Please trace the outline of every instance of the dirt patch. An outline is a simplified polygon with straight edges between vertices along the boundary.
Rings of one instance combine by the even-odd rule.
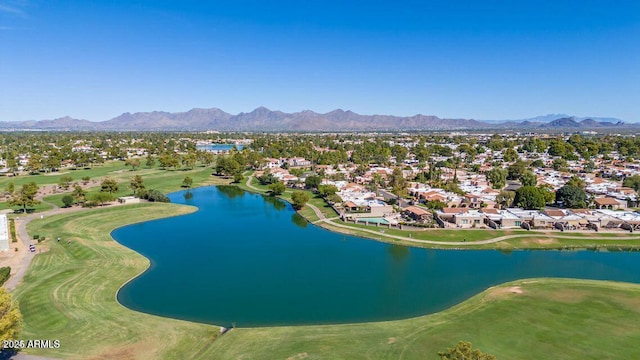
[[[557,243],[557,240],[552,238],[527,238],[522,240],[522,244],[525,245],[544,245],[553,244]]]
[[[395,343],[397,339],[394,337],[390,337],[388,340],[387,344],[391,344]]]
[[[493,288],[488,291],[487,298],[492,300],[497,299],[501,299],[507,297],[511,295],[520,295],[524,293],[523,289],[519,286],[514,286],[510,287],[501,287]]]
[[[573,304],[578,303],[583,301],[590,295],[590,291],[578,290],[557,290],[555,291],[551,291],[545,294],[544,293],[544,297],[551,300],[560,302]]]
[[[612,300],[621,305],[626,307],[630,310],[636,312],[640,312],[640,297],[634,296],[618,295],[611,298]]]
[[[308,357],[308,353],[304,352],[305,353],[300,353],[294,356],[291,356],[287,358],[287,360],[291,360],[304,359]]]
[[[89,359],[94,360],[116,360],[114,359],[123,360],[131,360],[143,358],[154,358],[153,354],[156,351],[152,350],[157,346],[148,342],[142,342],[137,343],[113,348],[97,356]]]

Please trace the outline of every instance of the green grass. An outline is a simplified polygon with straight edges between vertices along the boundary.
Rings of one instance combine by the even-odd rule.
[[[437,352],[453,346],[460,340],[472,341],[474,347],[503,359],[623,359],[640,358],[640,328],[636,325],[640,319],[640,286],[632,284],[562,279],[537,279],[518,281],[492,288],[448,310],[432,315],[398,321],[343,325],[309,326],[235,329],[215,342],[212,349],[218,359],[438,359]]]
[[[342,233],[376,240],[384,242],[409,246],[428,248],[449,249],[498,249],[502,250],[525,249],[604,249],[617,250],[636,249],[640,248],[640,235],[626,232],[599,235],[609,235],[597,238],[595,233],[585,237],[585,234],[556,232],[530,232],[518,230],[453,230],[433,229],[420,232],[390,229],[383,226],[378,227],[342,222],[336,219],[335,224],[348,227],[348,229],[321,222],[316,224],[329,230]],[[443,242],[438,244],[422,243],[402,240],[386,236],[393,235],[407,237],[412,233],[412,239]],[[516,237],[489,244],[474,244],[474,242],[491,239],[500,236],[510,236],[512,235]],[[465,245],[453,244],[446,244],[450,242],[461,242],[466,239]],[[632,237],[632,239],[626,239],[622,237]]]
[[[0,177],[0,189],[4,189],[9,182],[13,182],[16,190],[21,186],[32,181],[39,185],[56,184],[59,182],[61,176],[66,175],[71,176],[76,181],[80,181],[82,177],[88,176],[92,178],[105,176],[115,171],[126,169],[123,161],[110,161],[103,164],[96,165],[89,169],[81,169],[73,170],[64,168],[57,172],[47,173],[41,173],[38,175],[21,175],[13,177]]]
[[[28,225],[29,233],[45,236],[49,239],[43,243],[49,250],[35,257],[22,284],[16,289],[15,296],[19,302],[25,325],[22,339],[60,339],[61,345],[58,350],[27,350],[33,354],[44,354],[57,358],[76,358],[83,359],[102,356],[110,358],[172,358],[179,359],[196,357],[211,358],[209,348],[218,332],[217,327],[163,318],[140,313],[127,309],[116,302],[115,293],[120,286],[149,266],[148,260],[113,241],[109,234],[116,226],[163,217],[188,213],[196,209],[191,207],[168,204],[141,204],[64,214],[35,220]],[[62,242],[54,241],[55,237],[62,237]]]
[[[310,191],[306,190],[302,190],[308,194],[310,199],[309,203],[319,208],[325,217],[328,218],[336,217],[338,215],[333,208],[328,205],[322,198]],[[305,206],[297,212],[309,221],[312,222],[319,220],[318,216],[315,213],[309,206]],[[268,185],[263,185],[253,176],[250,184],[264,194],[269,193]],[[246,186],[246,182],[247,178],[245,177],[241,182],[235,185],[249,192],[256,192],[256,190]],[[289,202],[292,202],[291,197],[293,191],[292,189],[288,189],[279,197]]]
[[[14,291],[26,323],[22,338],[61,339],[61,349],[49,350],[29,349],[28,353],[67,358],[229,359],[271,359],[275,358],[342,359],[436,359],[437,351],[453,346],[460,340],[470,340],[475,347],[504,359],[538,359],[542,358],[567,359],[640,358],[640,285],[619,283],[560,279],[523,280],[492,288],[448,310],[432,315],[397,321],[358,324],[236,329],[214,340],[218,333],[216,327],[163,318],[132,311],[116,303],[115,294],[120,286],[148,266],[148,260],[113,241],[109,235],[111,230],[121,225],[191,212],[194,208],[169,204],[140,204],[63,214],[33,221],[28,227],[29,233],[45,236],[49,239],[42,244],[50,250],[36,256],[22,284]],[[53,240],[59,236],[64,240],[59,243]]]
[[[41,212],[46,211],[52,209],[52,205],[42,202],[38,204],[27,209],[28,212]],[[9,202],[0,202],[0,210],[12,209],[21,211],[23,209],[16,207],[12,207],[7,203]],[[21,216],[21,213],[16,213],[16,216]]]
[[[165,193],[181,189],[181,185],[184,178],[189,175],[193,180],[193,187],[208,185],[223,184],[228,184],[229,180],[211,176],[212,171],[211,168],[197,167],[191,170],[171,170],[149,169],[142,169],[134,171],[126,170],[117,173],[113,173],[109,176],[118,181],[119,189],[114,195],[119,197],[133,194],[129,186],[131,179],[136,175],[142,176],[146,189],[155,189]],[[54,195],[46,196],[44,200],[63,207],[62,198],[65,194],[56,194]],[[96,186],[88,190],[87,195],[88,197],[100,191],[100,187]]]

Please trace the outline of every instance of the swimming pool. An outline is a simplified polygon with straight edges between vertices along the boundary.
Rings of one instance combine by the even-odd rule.
[[[378,223],[381,224],[389,224],[389,220],[388,222],[386,219],[379,217],[373,217],[371,218],[358,218],[358,222]]]

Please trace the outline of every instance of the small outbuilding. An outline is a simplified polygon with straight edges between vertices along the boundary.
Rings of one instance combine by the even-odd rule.
[[[118,202],[122,204],[133,204],[140,203],[140,199],[136,197],[132,196],[123,196],[125,197],[120,197],[118,198]]]

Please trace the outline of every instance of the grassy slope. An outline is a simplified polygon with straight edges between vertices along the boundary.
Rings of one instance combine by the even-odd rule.
[[[28,229],[31,234],[38,233],[52,239],[59,236],[64,239],[59,243],[49,239],[46,243],[50,250],[35,257],[23,282],[15,292],[26,324],[22,338],[61,339],[61,349],[50,351],[29,350],[29,353],[46,353],[53,357],[86,359],[93,356],[106,355],[115,358],[125,358],[132,356],[147,358],[184,358],[183,354],[204,354],[218,332],[217,327],[162,318],[132,311],[118,304],[115,299],[117,288],[149,266],[148,260],[113,241],[109,234],[117,226],[146,220],[191,212],[195,208],[168,204],[142,204],[123,207],[93,210],[53,216],[30,223]],[[66,244],[67,239],[73,240],[71,244]]]
[[[66,214],[34,221],[28,230],[54,238],[72,239],[72,244],[49,241],[50,251],[36,256],[23,285],[16,292],[25,321],[24,338],[58,338],[63,344],[58,350],[28,352],[67,358],[88,358],[101,355],[113,357],[167,358],[266,359],[296,357],[339,359],[370,358],[391,359],[402,358],[413,359],[436,358],[437,351],[453,345],[460,339],[472,341],[475,346],[502,359],[540,359],[552,354],[557,359],[614,358],[640,358],[640,286],[632,284],[558,279],[523,280],[490,289],[449,310],[437,314],[399,321],[346,325],[236,329],[214,341],[217,331],[215,327],[162,318],[135,312],[121,306],[114,300],[117,287],[149,265],[147,260],[112,241],[108,234],[116,225],[189,212],[194,208],[165,204],[144,204]],[[520,287],[522,294],[509,292],[515,286]]]
[[[191,211],[191,208],[166,204],[144,204],[61,215],[33,221],[29,227],[30,233],[38,233],[52,239],[58,236],[73,240],[71,244],[48,241],[51,251],[37,255],[24,282],[16,291],[25,320],[24,338],[59,338],[63,344],[60,349],[41,353],[56,357],[87,358],[102,355],[118,358],[134,357],[147,358],[285,358],[292,356],[315,358],[436,358],[435,353],[463,339],[472,341],[476,347],[504,358],[544,358],[550,354],[557,358],[635,358],[640,356],[640,330],[636,325],[640,318],[640,289],[638,285],[605,282],[547,279],[530,282],[518,282],[491,289],[445,312],[401,321],[348,325],[236,329],[213,342],[217,331],[215,327],[156,317],[131,311],[116,303],[115,294],[117,287],[149,265],[147,260],[112,241],[108,234],[112,228],[124,224]],[[524,294],[512,294],[503,289],[518,285]]]
[[[561,279],[539,279],[505,284],[488,290],[447,311],[422,317],[399,321],[346,325],[235,329],[218,339],[213,346],[217,359],[283,359],[287,358],[326,359],[355,359],[364,358],[387,359],[437,359],[437,352],[453,345],[462,339],[471,341],[476,348],[495,355],[500,359],[575,359],[640,358],[640,328],[636,325],[640,318],[640,286],[631,284]],[[523,293],[511,293],[512,287]]]
[[[152,169],[141,169],[134,171],[123,169],[108,174],[108,176],[118,181],[119,189],[114,195],[120,197],[133,194],[129,186],[131,179],[136,175],[140,175],[143,179],[146,189],[155,189],[166,193],[178,189],[185,177],[188,176],[192,178],[194,187],[215,184],[227,184],[229,181],[211,176],[212,168],[197,167],[191,170],[161,170],[156,168]],[[61,200],[64,194],[57,194],[45,197],[44,200],[60,206],[64,205]],[[94,187],[88,190],[87,197],[100,191],[100,187]]]

